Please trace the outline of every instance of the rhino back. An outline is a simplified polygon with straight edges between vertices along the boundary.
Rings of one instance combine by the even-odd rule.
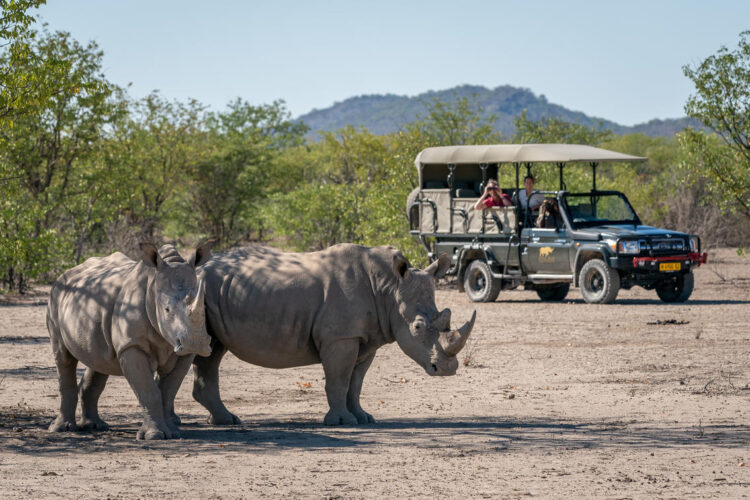
[[[119,252],[106,257],[90,258],[83,263],[65,272],[52,286],[49,303],[49,317],[65,346],[75,358],[96,371],[113,375],[121,375],[111,335],[112,314],[117,300],[127,279],[137,264]]]
[[[377,303],[373,290],[365,248],[352,245],[338,245],[320,252],[306,253],[287,253],[264,247],[248,247],[215,256],[206,266],[206,300],[207,324],[211,332],[232,352],[242,360],[275,369],[321,362],[318,354],[321,343],[343,338],[359,337],[363,344],[376,348],[383,343],[378,310],[382,306]]]

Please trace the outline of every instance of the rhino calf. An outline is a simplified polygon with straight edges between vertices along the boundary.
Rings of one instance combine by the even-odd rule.
[[[47,311],[47,324],[58,373],[61,398],[60,413],[49,427],[50,432],[81,430],[107,430],[107,425],[98,415],[98,401],[109,375],[125,375],[144,411],[144,421],[137,434],[137,439],[161,439],[179,437],[179,420],[172,409],[175,395],[196,353],[205,356],[210,354],[210,338],[205,329],[204,280],[198,281],[195,268],[211,259],[211,241],[199,245],[187,263],[172,245],[164,245],[159,252],[153,244],[141,244],[142,260],[135,262],[119,252],[106,257],[89,259],[80,265],[65,272],[52,286]],[[76,383],[76,366],[79,361],[87,367],[78,387]],[[81,418],[76,424],[75,415],[79,393],[81,402]]]
[[[215,338],[210,357],[195,356],[193,397],[210,412],[209,422],[216,424],[237,424],[240,420],[226,409],[219,395],[219,364],[227,350],[246,362],[270,368],[282,368],[322,363],[326,380],[325,389],[330,409],[323,420],[328,425],[368,423],[375,419],[360,407],[360,394],[364,378],[378,348],[394,341],[430,375],[454,375],[459,365],[456,356],[466,342],[474,323],[476,311],[464,326],[455,331],[450,331],[450,310],[438,311],[435,304],[435,279],[443,276],[449,267],[449,258],[444,255],[423,271],[410,266],[406,258],[392,247],[369,248],[348,244],[341,244],[319,252],[301,254],[281,252],[270,248],[250,247],[216,255],[205,267],[206,291],[206,321],[209,334]]]

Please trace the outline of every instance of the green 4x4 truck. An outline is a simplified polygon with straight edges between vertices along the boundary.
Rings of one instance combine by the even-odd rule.
[[[474,302],[492,302],[501,291],[519,287],[536,291],[542,301],[559,301],[565,298],[571,286],[579,286],[586,303],[612,303],[621,288],[628,289],[635,285],[654,290],[663,302],[685,302],[693,291],[693,268],[707,261],[698,236],[643,225],[625,195],[617,191],[596,190],[596,169],[601,162],[638,162],[646,159],[589,146],[561,144],[498,145],[433,147],[421,151],[415,161],[419,174],[419,186],[412,191],[407,201],[411,235],[418,237],[432,261],[443,252],[453,257],[449,275],[457,276],[459,288]],[[529,174],[533,165],[540,163],[555,164],[559,169],[560,191],[535,191],[524,197],[531,207],[519,202],[520,169],[523,165]],[[474,210],[475,205],[489,179],[497,179],[498,168],[508,164],[515,168],[515,188],[501,189],[512,198],[512,205]],[[582,193],[572,193],[565,191],[564,170],[571,163],[589,164],[592,170],[592,190]],[[543,206],[553,205],[546,217],[539,218],[534,201],[547,200]]]

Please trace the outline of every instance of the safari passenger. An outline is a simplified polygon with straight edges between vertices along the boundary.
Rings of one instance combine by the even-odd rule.
[[[501,191],[500,191],[498,183],[495,179],[489,179],[485,187],[483,195],[479,198],[474,207],[475,210],[482,210],[486,208],[508,206],[512,206],[512,202],[509,196]]]

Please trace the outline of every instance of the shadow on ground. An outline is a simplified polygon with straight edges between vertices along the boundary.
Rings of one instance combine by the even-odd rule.
[[[11,378],[17,377],[17,378],[34,380],[45,379],[49,379],[53,380],[57,378],[57,372],[55,366],[34,366],[28,365],[23,367],[11,368],[6,368],[0,369],[0,378],[10,377]],[[83,375],[84,370],[78,367],[77,372],[77,376]]]
[[[750,304],[750,300],[721,299],[721,300],[691,299],[683,303],[670,303],[665,305],[673,306],[700,306],[723,305],[743,305]],[[666,304],[658,299],[617,299],[613,305],[664,305]],[[541,303],[541,300],[529,298],[529,300],[507,300],[499,299],[494,302],[498,303],[516,304],[525,302],[532,303]],[[583,299],[566,299],[563,301],[554,303],[561,304],[567,303],[574,304],[587,304]]]
[[[0,344],[14,344],[18,345],[39,344],[49,344],[51,339],[47,336],[0,336]]]
[[[135,437],[140,421],[135,421],[133,415],[108,415],[111,431],[94,433],[47,433],[46,428],[53,418],[52,412],[36,412],[26,408],[0,408],[0,452],[43,455],[76,452],[96,453],[138,449],[157,450],[162,453],[249,453],[286,449],[315,450],[341,448],[371,449],[380,453],[384,447],[402,446],[432,449],[446,455],[519,451],[540,452],[563,449],[567,450],[621,448],[670,448],[706,446],[744,449],[750,439],[750,425],[708,425],[702,427],[663,423],[628,421],[579,421],[549,418],[497,418],[409,419],[387,420],[374,424],[352,427],[327,427],[316,422],[301,420],[298,415],[289,415],[282,419],[257,419],[251,423],[221,428],[202,423],[204,415],[183,415],[182,439],[166,441],[136,441]]]

